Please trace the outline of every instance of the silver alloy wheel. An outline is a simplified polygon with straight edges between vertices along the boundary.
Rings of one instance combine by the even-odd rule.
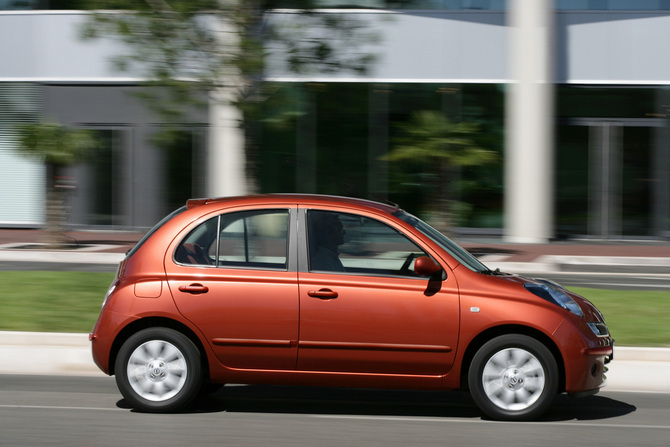
[[[157,402],[165,401],[177,395],[184,386],[187,379],[188,370],[185,356],[175,345],[164,340],[150,340],[137,347],[131,354],[127,363],[127,378],[132,388],[138,396],[150,401]]]
[[[536,356],[524,349],[518,348],[507,348],[497,352],[489,358],[484,367],[482,374],[482,382],[485,394],[492,403],[502,409],[513,411],[520,411],[530,407],[539,399],[545,387],[545,371],[543,366]]]

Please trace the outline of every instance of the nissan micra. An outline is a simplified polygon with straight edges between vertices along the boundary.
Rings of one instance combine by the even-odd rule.
[[[546,410],[557,393],[588,395],[605,385],[605,365],[613,356],[613,342],[601,313],[587,300],[550,281],[492,271],[458,245],[416,217],[395,206],[352,198],[286,194],[214,199],[194,199],[159,222],[124,258],[106,295],[98,321],[90,335],[94,360],[103,373],[116,376],[117,387],[129,404],[140,411],[165,412],[181,409],[199,394],[225,383],[302,385],[433,390],[467,389],[484,415],[497,420],[524,420],[536,418]]]

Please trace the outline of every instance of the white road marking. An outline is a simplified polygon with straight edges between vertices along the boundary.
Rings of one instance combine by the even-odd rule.
[[[25,409],[55,410],[67,410],[90,411],[128,411],[130,410],[119,408],[113,408],[91,407],[80,407],[58,406],[48,406],[26,405],[6,405],[0,404],[0,408]]]
[[[627,424],[604,424],[584,422],[516,422],[494,421],[475,419],[465,419],[443,418],[437,417],[433,418],[417,417],[408,417],[374,416],[320,415],[311,415],[311,417],[327,419],[373,420],[386,421],[423,422],[458,423],[506,424],[540,426],[558,426],[581,427],[612,428],[647,429],[659,429],[670,430],[670,425],[649,425]]]

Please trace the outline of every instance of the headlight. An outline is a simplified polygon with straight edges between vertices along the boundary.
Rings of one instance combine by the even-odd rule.
[[[563,308],[580,317],[583,317],[583,312],[579,305],[568,295],[562,287],[557,284],[547,280],[541,279],[534,279],[538,282],[524,284],[524,286],[527,290],[541,298],[553,303]]]

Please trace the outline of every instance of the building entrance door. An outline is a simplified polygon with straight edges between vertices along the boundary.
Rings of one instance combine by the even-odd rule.
[[[658,119],[574,119],[560,130],[558,161],[558,222],[564,229],[582,231],[592,238],[613,239],[629,237],[662,236],[668,228],[668,198],[670,191],[668,177],[669,144],[664,120]]]

